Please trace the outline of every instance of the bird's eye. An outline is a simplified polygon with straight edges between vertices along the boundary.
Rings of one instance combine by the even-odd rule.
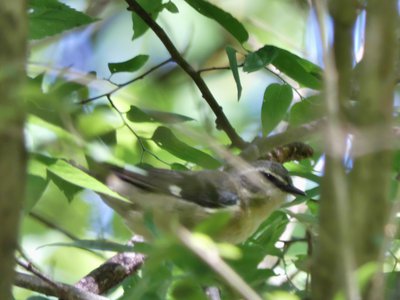
[[[281,188],[285,187],[288,183],[284,181],[283,180],[282,178],[278,176],[278,177],[273,175],[273,174],[266,172],[260,172],[263,176],[265,178],[276,186],[280,188]]]
[[[264,177],[269,180],[272,181],[277,179],[272,175],[272,174],[265,172],[260,172],[263,176]]]

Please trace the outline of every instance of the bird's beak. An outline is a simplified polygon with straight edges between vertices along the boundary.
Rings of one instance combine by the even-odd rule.
[[[285,188],[286,192],[287,192],[293,195],[307,196],[305,195],[307,194],[303,191],[299,189],[292,185],[289,185]]]

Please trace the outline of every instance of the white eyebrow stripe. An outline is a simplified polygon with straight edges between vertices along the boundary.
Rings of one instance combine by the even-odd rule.
[[[261,173],[266,173],[272,176],[279,181],[285,184],[288,184],[289,182],[279,175],[271,173],[272,172],[268,172],[265,170],[257,170]]]

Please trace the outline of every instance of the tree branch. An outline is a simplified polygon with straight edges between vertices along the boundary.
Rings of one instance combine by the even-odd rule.
[[[85,290],[85,291],[97,294],[102,294],[122,282],[125,278],[134,273],[141,267],[145,259],[145,255],[137,253],[119,253],[97,268],[92,271],[76,283],[75,287]]]
[[[223,111],[222,107],[218,103],[212,94],[205,82],[202,78],[199,73],[195,71],[191,65],[185,60],[165,32],[151,17],[135,0],[126,0],[129,6],[128,9],[138,15],[153,31],[164,45],[170,54],[172,58],[192,79],[202,94],[202,96],[208,104],[216,116],[216,121],[217,129],[223,130],[227,134],[231,141],[233,146],[243,149],[247,144],[237,133],[230,123]]]
[[[284,132],[267,137],[259,138],[252,142],[249,146],[244,149],[240,155],[244,160],[248,161],[252,161],[256,160],[265,155],[275,148],[282,145],[288,144],[293,142],[297,142],[304,141],[312,135],[318,132],[322,132],[326,123],[326,119],[321,119],[314,121],[286,131]]]
[[[0,173],[2,177],[0,184],[0,217],[1,221],[0,240],[0,299],[12,299],[12,293],[11,289],[14,275],[14,252],[18,243],[18,234],[22,208],[23,204],[26,179],[26,154],[24,142],[25,100],[22,94],[27,90],[23,87],[26,76],[25,68],[27,44],[27,24],[26,1],[18,0],[9,2],[0,1],[0,63],[1,67],[0,84],[0,105],[1,109],[0,122]]]
[[[14,284],[19,287],[30,290],[38,292],[49,296],[53,296],[65,299],[66,300],[107,300],[107,298],[87,292],[83,290],[73,286],[64,283],[56,282],[56,286],[47,282],[40,278],[27,274],[16,272],[15,277]]]

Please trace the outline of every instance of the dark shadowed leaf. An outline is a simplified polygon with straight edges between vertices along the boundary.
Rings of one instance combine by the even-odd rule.
[[[140,69],[147,61],[149,57],[148,55],[138,55],[134,57],[133,58],[123,62],[115,63],[109,63],[108,66],[109,69],[112,74],[120,72],[134,72]]]
[[[87,15],[72,8],[62,3],[55,0],[30,0],[28,3],[29,35],[29,39],[39,39],[57,34],[73,28],[91,23],[96,20]]]
[[[236,55],[236,50],[233,48],[229,46],[227,47],[226,48],[226,52],[228,57],[231,70],[236,83],[237,88],[238,100],[239,100],[241,96],[242,88],[240,80],[239,72],[238,71],[238,67]]]
[[[185,143],[181,141],[174,135],[170,129],[161,126],[157,128],[153,135],[152,139],[158,146],[179,158],[180,158],[186,161],[195,163],[204,168],[213,169],[218,168],[221,164],[220,162],[208,154],[190,146]]]
[[[253,72],[263,68],[269,64],[270,64],[277,54],[277,50],[276,52],[273,48],[266,48],[264,47],[254,52],[249,53],[246,57],[244,62],[243,71],[248,72]]]
[[[190,170],[185,166],[179,163],[172,163],[170,166],[171,170],[186,171]]]
[[[182,299],[201,300],[205,300],[209,299],[204,292],[203,288],[198,283],[193,277],[190,281],[187,277],[187,279],[181,279],[174,282],[171,288],[171,296],[173,296],[173,299]]]
[[[243,25],[235,18],[230,14],[216,6],[207,1],[201,0],[185,0],[188,4],[201,14],[216,21],[218,23],[225,29],[233,35],[240,43],[245,43],[248,39],[249,35],[247,31]]]
[[[282,120],[287,112],[290,105],[292,101],[292,89],[289,85],[285,84],[281,85],[275,83],[268,86],[265,91],[264,98],[262,106],[261,117],[263,132],[264,135],[268,135]]]
[[[27,179],[26,196],[24,208],[25,212],[29,212],[35,205],[40,199],[47,186],[48,182],[47,180],[40,176],[37,176],[28,174]]]
[[[50,172],[49,171],[48,177],[49,181],[50,179],[64,195],[70,203],[72,201],[77,194],[83,190],[82,187],[76,185],[67,181],[60,177]]]
[[[162,1],[160,0],[137,0],[137,1],[145,11],[151,15],[154,20],[156,20],[158,16],[158,14],[162,11],[163,7]],[[134,32],[132,39],[135,39],[143,35],[149,28],[147,24],[135,13],[132,13],[133,32]]]
[[[169,12],[174,13],[179,13],[178,7],[171,1],[168,2],[164,4],[163,3],[163,7],[169,11]]]
[[[138,123],[143,122],[155,122],[171,124],[184,122],[194,120],[191,118],[183,115],[155,110],[151,110],[141,109],[136,106],[132,105],[127,113],[127,117],[129,121]]]
[[[247,72],[253,72],[265,67],[266,65],[271,64],[273,65],[282,72],[296,81],[303,86],[315,89],[321,89],[321,82],[322,72],[321,68],[307,60],[304,59],[286,50],[271,45],[267,45],[252,53],[248,54],[245,61],[243,70]]]

